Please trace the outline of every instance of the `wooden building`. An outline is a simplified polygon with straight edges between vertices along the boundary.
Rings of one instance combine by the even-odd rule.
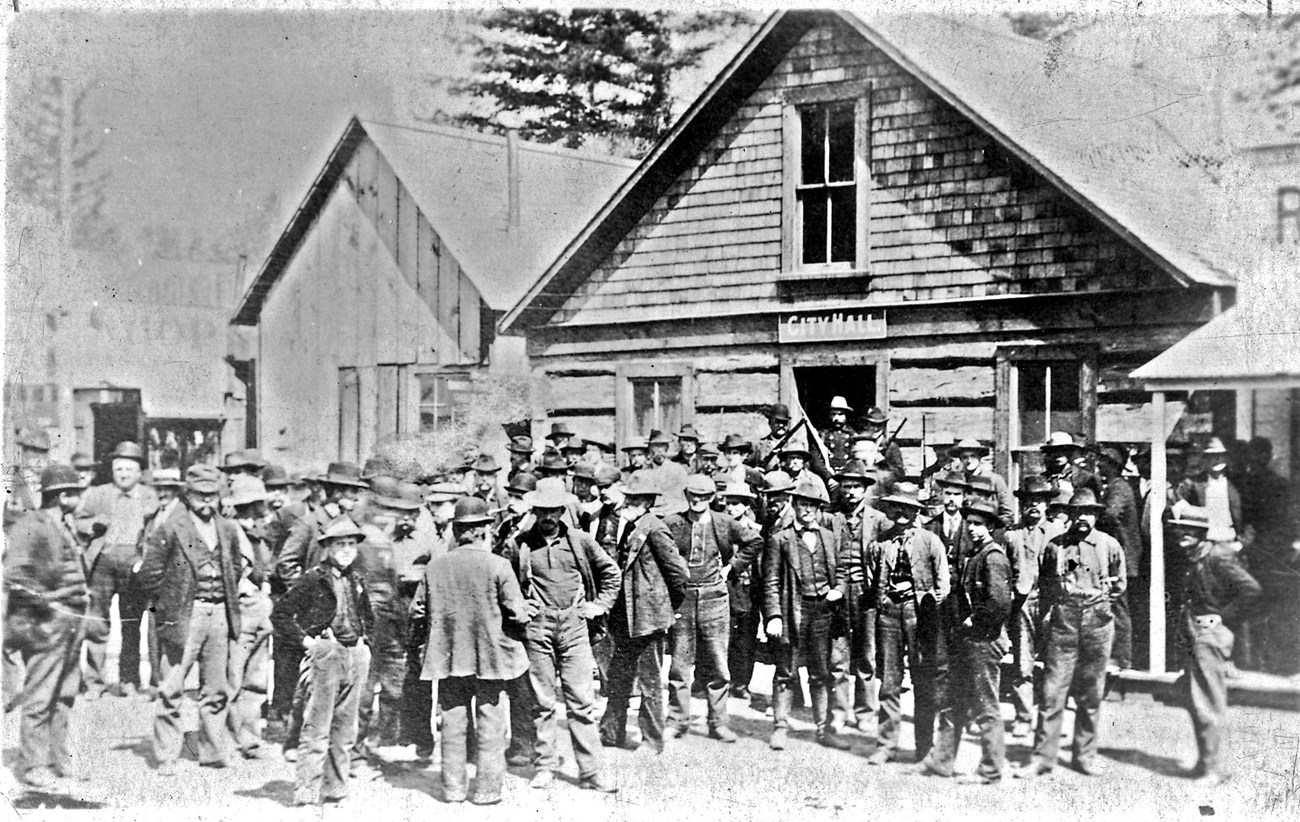
[[[352,119],[234,313],[231,357],[248,387],[249,439],[273,461],[304,468],[332,459],[363,460],[384,437],[433,430],[452,418],[476,374],[525,369],[522,339],[497,334],[496,321],[624,178],[634,163],[456,129],[401,127]]]
[[[531,366],[551,380],[550,415],[582,432],[619,440],[691,421],[707,438],[766,432],[761,413],[769,403],[800,404],[819,422],[830,397],[843,394],[860,412],[875,404],[887,410],[913,469],[938,433],[994,441],[999,468],[1011,474],[1037,465],[1039,444],[1055,429],[1102,441],[1144,443],[1151,427],[1150,396],[1128,374],[1231,304],[1239,262],[1223,242],[1210,156],[1194,135],[1213,132],[1185,100],[1189,90],[1128,72],[1053,64],[1043,44],[987,27],[1002,24],[916,16],[871,19],[840,12],[782,11],[773,15],[501,321],[502,333],[525,334]],[[1210,395],[1182,398],[1190,419],[1215,419]]]

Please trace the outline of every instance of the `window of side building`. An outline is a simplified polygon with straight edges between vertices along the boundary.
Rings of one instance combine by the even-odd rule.
[[[648,363],[620,365],[616,370],[616,437],[620,448],[636,437],[646,437],[655,429],[674,436],[683,424],[694,421],[694,367],[689,363]]]

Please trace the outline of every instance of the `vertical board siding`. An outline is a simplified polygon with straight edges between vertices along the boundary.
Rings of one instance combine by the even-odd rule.
[[[650,308],[658,318],[691,318],[705,312],[770,310],[780,305],[777,285],[784,253],[793,248],[791,197],[782,191],[793,161],[784,140],[783,101],[787,92],[869,81],[869,213],[867,264],[873,280],[852,296],[869,303],[1133,288],[1165,282],[1153,266],[1050,185],[1005,153],[992,139],[848,28],[833,22],[809,31],[586,281],[551,320],[551,325],[635,322]]]

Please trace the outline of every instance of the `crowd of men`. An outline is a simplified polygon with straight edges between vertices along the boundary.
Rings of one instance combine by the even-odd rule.
[[[187,676],[197,667],[199,690],[198,766],[223,769],[233,756],[261,759],[273,741],[296,767],[295,804],[340,801],[380,745],[414,745],[417,763],[430,763],[440,738],[444,800],[498,803],[507,766],[530,767],[535,789],[554,785],[561,704],[583,789],[616,792],[602,749],[664,746],[695,728],[691,697],[703,697],[707,737],[734,744],[728,700],[749,699],[756,661],[773,665],[770,749],[788,748],[791,712],[807,697],[818,745],[846,749],[849,728],[878,741],[870,766],[901,760],[901,694],[913,689],[915,773],[952,778],[957,745],[968,730],[983,746],[979,767],[959,780],[994,785],[1009,773],[999,700],[1004,666],[1011,674],[1014,737],[1032,741],[1032,754],[1013,775],[1038,780],[1056,768],[1066,700],[1074,700],[1073,768],[1097,775],[1100,716],[1109,674],[1131,665],[1133,629],[1126,592],[1143,570],[1143,500],[1126,477],[1133,456],[1115,448],[1090,449],[1067,433],[1054,433],[1042,447],[1044,472],[1024,476],[1014,491],[991,467],[987,444],[960,438],[917,476],[909,476],[879,408],[861,415],[861,433],[847,424],[854,409],[837,396],[826,427],[800,443],[785,406],[771,406],[768,432],[752,441],[737,433],[710,444],[688,425],[671,435],[656,431],[619,449],[554,424],[542,449],[528,436],[512,437],[505,469],[488,452],[438,476],[412,476],[376,457],[363,467],[338,461],[316,476],[292,476],[251,450],[227,454],[222,465],[144,472],[145,456],[135,443],[121,442],[108,458],[109,483],[90,487],[93,465],[43,464],[29,501],[5,513],[5,707],[22,711],[18,778],[38,788],[80,777],[67,738],[75,699],[149,696],[154,702],[153,758],[159,777],[177,773],[183,737],[181,706]],[[1227,777],[1220,739],[1235,632],[1260,613],[1259,539],[1258,501],[1238,490],[1223,443],[1211,438],[1199,453],[1205,470],[1170,486],[1168,527],[1178,557],[1170,590],[1188,660],[1187,686],[1200,757],[1195,775],[1214,784]],[[116,678],[105,668],[113,597],[124,638]],[[144,626],[150,677],[142,680],[138,648]],[[23,446],[35,456],[49,443],[27,436]],[[627,726],[633,697],[640,699],[635,732]],[[466,766],[472,756],[478,769],[471,793]]]

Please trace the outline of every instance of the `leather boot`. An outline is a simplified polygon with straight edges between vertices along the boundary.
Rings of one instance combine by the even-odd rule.
[[[844,750],[850,747],[849,742],[832,732],[828,715],[828,709],[830,697],[830,687],[810,683],[812,710],[818,743],[829,748]]]

